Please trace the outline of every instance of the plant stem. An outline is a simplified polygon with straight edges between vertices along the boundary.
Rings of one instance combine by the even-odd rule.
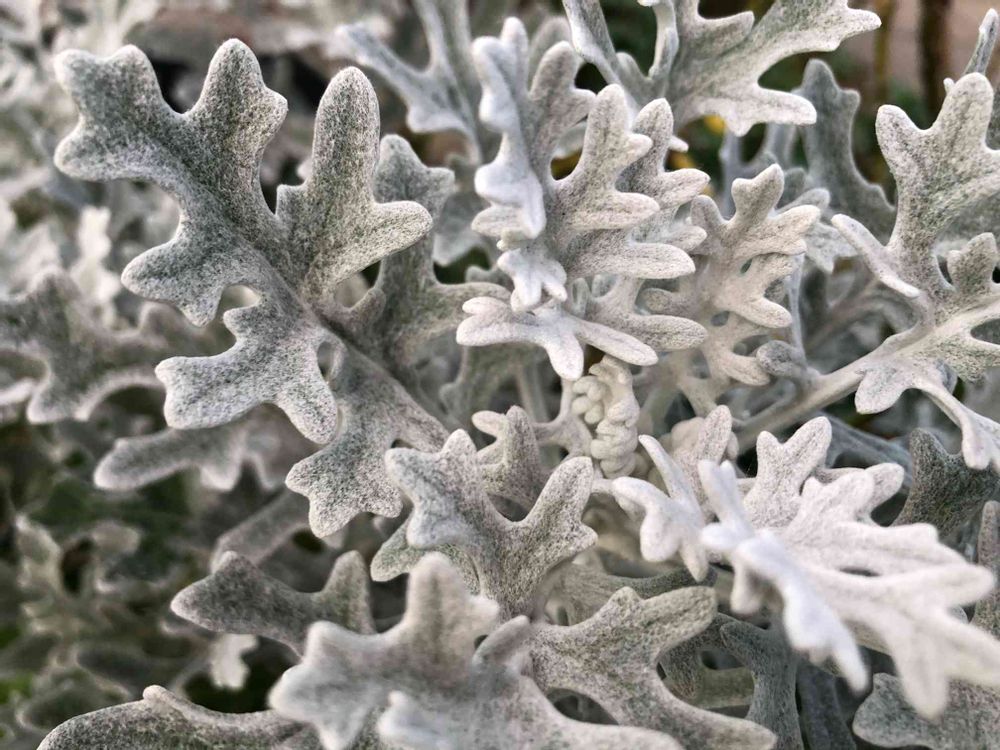
[[[550,417],[545,401],[544,392],[539,377],[538,369],[536,363],[527,363],[516,375],[515,380],[519,398],[523,407],[533,422],[543,423],[548,421]]]
[[[948,19],[951,7],[951,0],[923,0],[921,4],[920,25],[921,59],[921,75],[924,97],[928,107],[928,115],[933,119],[940,109],[944,97],[943,80],[947,71],[949,60],[949,28]]]
[[[775,433],[804,420],[814,413],[846,396],[857,388],[863,377],[865,357],[841,369],[819,377],[813,389],[803,395],[802,399],[792,403],[783,402],[776,404],[745,422],[737,432],[740,453],[752,448],[759,434],[764,431]]]

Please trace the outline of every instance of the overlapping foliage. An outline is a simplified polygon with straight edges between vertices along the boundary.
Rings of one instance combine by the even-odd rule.
[[[993,747],[1000,713],[1000,627],[997,604],[1000,439],[996,220],[1000,182],[995,95],[985,75],[997,34],[997,14],[987,15],[966,74],[949,83],[941,112],[924,131],[893,106],[880,108],[875,132],[895,184],[895,203],[859,173],[850,148],[857,94],[840,89],[825,62],[811,61],[796,92],[764,89],[758,79],[783,58],[826,50],[878,25],[878,17],[839,0],[775,0],[761,16],[702,17],[696,0],[648,0],[657,45],[648,70],[615,48],[598,0],[565,0],[565,18],[529,4],[504,21],[505,4],[415,0],[427,61],[422,68],[391,44],[414,45],[404,10],[326,28],[302,8],[274,20],[266,51],[286,61],[311,48],[330,80],[312,113],[292,81],[233,39],[171,84],[129,37],[152,46],[160,9],[156,1],[92,2],[83,19],[48,19],[41,7],[4,9],[0,125],[31,144],[0,178],[0,420],[12,474],[3,478],[2,740],[11,747],[74,748],[755,748],[854,747],[856,736],[882,746]],[[675,132],[708,114],[726,122],[721,175],[670,166],[687,145]],[[749,157],[742,136],[765,124],[761,151]],[[579,84],[585,62],[607,83],[594,92]]]

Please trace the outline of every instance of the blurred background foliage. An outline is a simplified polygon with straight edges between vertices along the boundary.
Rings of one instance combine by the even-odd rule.
[[[943,79],[960,75],[975,42],[979,23],[992,3],[988,0],[854,0],[850,5],[876,12],[883,22],[879,31],[849,40],[836,51],[824,54],[804,54],[782,60],[762,77],[765,87],[790,91],[800,84],[806,63],[815,56],[825,60],[833,69],[841,87],[857,89],[863,98],[855,125],[855,152],[862,172],[870,179],[884,184],[889,177],[877,145],[874,130],[875,115],[882,104],[899,105],[919,127],[928,127],[939,109],[944,93]],[[631,0],[602,0],[611,33],[618,49],[626,49],[647,65],[652,58],[655,38],[650,32],[650,11]],[[710,117],[689,126],[682,136],[692,146],[688,155],[672,154],[677,166],[696,166],[713,175],[718,173],[718,151],[722,142],[723,124],[719,118]],[[773,0],[702,0],[699,5],[704,16],[719,17],[750,10],[759,18],[773,4]],[[764,125],[757,125],[744,140],[745,155],[755,153],[763,136]],[[602,85],[596,70],[584,70],[584,80],[590,87]]]

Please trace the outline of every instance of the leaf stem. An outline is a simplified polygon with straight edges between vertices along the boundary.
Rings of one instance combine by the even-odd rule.
[[[795,402],[779,402],[743,423],[737,434],[739,449],[741,453],[754,446],[758,435],[764,431],[777,433],[796,423],[803,421],[817,411],[853,392],[862,381],[864,370],[863,364],[869,355],[834,372],[819,377],[815,382],[815,387],[805,393],[803,398]]]

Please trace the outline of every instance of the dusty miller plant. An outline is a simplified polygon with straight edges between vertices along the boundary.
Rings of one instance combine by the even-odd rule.
[[[1000,503],[1000,416],[996,223],[1000,206],[1000,104],[986,78],[999,20],[988,13],[965,74],[951,82],[932,126],[922,130],[891,105],[879,109],[875,133],[895,183],[894,203],[854,165],[851,136],[859,98],[814,59],[795,92],[768,90],[758,80],[780,59],[830,49],[879,23],[844,0],[775,0],[762,16],[701,17],[696,0],[641,0],[657,42],[649,68],[615,48],[598,0],[565,0],[564,18],[532,6],[503,21],[506,4],[415,0],[426,53],[423,67],[393,49],[382,24],[281,26],[268,51],[287,55],[310,43],[341,64],[315,109],[310,146],[300,135],[304,100],[272,91],[247,45],[226,41],[202,71],[164,91],[146,54],[123,41],[158,12],[156,2],[93,3],[85,19],[46,19],[40,5],[5,10],[0,125],[27,145],[0,181],[0,413],[15,470],[4,481],[2,718],[9,747],[74,748],[855,748],[858,738],[883,747],[997,748],[1000,716]],[[688,148],[676,132],[708,114],[726,122],[720,174],[668,167],[668,155]],[[410,143],[381,111],[374,83],[402,102]],[[452,148],[432,166],[416,152],[442,132]],[[594,93],[576,82],[588,62],[607,84]],[[756,124],[766,128],[761,149],[751,156],[742,138]],[[227,713],[219,696],[258,694]]]

